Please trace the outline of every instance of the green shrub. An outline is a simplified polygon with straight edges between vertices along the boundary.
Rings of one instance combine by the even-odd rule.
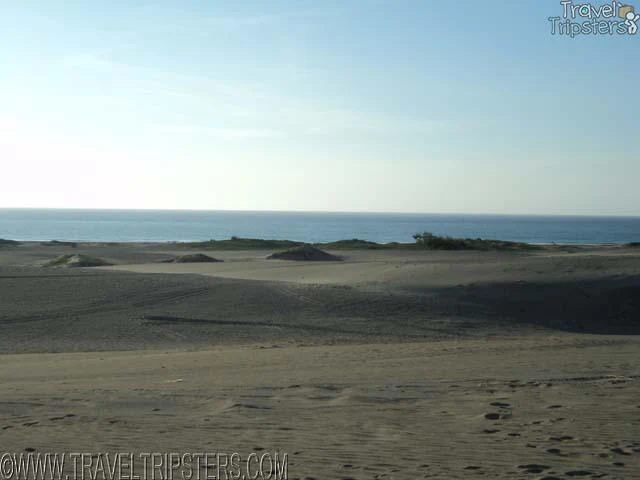
[[[285,249],[303,245],[303,242],[298,242],[286,240],[272,240],[244,238],[234,236],[227,240],[211,240],[200,242],[189,242],[178,244],[186,247],[193,248],[215,250],[248,250],[261,249],[270,250]]]
[[[464,239],[447,236],[438,236],[428,232],[414,234],[413,237],[419,247],[431,250],[525,250],[530,250],[538,247],[526,243],[495,240],[484,240],[480,238],[472,239],[468,238]]]
[[[22,244],[19,242],[14,240],[4,239],[0,238],[0,247],[7,246],[16,246]]]

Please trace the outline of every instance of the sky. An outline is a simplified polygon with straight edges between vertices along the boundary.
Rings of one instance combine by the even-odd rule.
[[[563,8],[558,0],[493,1],[459,0],[451,2],[419,0],[281,1],[49,1],[3,1],[0,12],[0,207],[354,211],[393,212],[640,215],[639,117],[640,35],[551,35],[550,16],[562,16]]]

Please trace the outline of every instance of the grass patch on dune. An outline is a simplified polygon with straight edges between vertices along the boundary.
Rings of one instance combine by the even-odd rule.
[[[288,240],[247,238],[235,237],[225,240],[211,240],[199,242],[191,242],[177,243],[177,245],[192,248],[212,250],[280,250],[298,247],[309,244],[303,242]],[[414,246],[414,244],[402,244],[397,242],[386,244],[379,243],[358,239],[351,239],[347,240],[340,240],[332,242],[316,243],[310,244],[316,247],[337,250],[379,249],[396,248],[401,247],[409,248]]]
[[[65,254],[67,255],[62,255],[44,264],[43,267],[53,267],[72,268],[87,267],[108,266],[112,264],[102,259],[85,255],[77,255]]]
[[[527,243],[495,240],[453,238],[448,236],[438,236],[427,232],[413,235],[415,243],[401,243],[397,242],[385,243],[379,243],[355,238],[330,242],[324,242],[308,244],[307,243],[288,240],[259,239],[235,237],[225,240],[211,240],[200,242],[194,242],[178,243],[177,245],[189,248],[195,248],[207,250],[279,250],[292,249],[309,245],[318,248],[333,250],[386,250],[391,249],[414,250],[476,250],[480,251],[499,250],[533,250],[541,248]]]
[[[498,250],[534,250],[541,247],[521,242],[515,242],[496,240],[486,240],[479,238],[474,239],[468,238],[457,238],[446,236],[438,236],[428,232],[413,235],[418,247],[429,250],[477,250],[481,251]]]
[[[192,248],[215,250],[258,250],[263,249],[268,250],[292,248],[298,246],[303,245],[303,242],[298,242],[287,240],[275,240],[263,239],[243,238],[234,236],[226,240],[211,240],[200,242],[191,242],[181,243],[180,245]]]
[[[50,240],[52,241],[42,242],[41,241],[40,245],[45,246],[49,246],[53,247],[57,246],[76,248],[78,243],[74,242],[68,242],[64,241]]]
[[[271,259],[290,260],[297,261],[338,261],[342,260],[341,258],[330,254],[320,249],[308,244],[306,244],[286,250],[286,251],[275,253],[266,258]]]
[[[190,254],[178,256],[167,260],[163,260],[162,263],[212,263],[221,262],[223,261],[203,254],[198,253],[196,254]]]
[[[12,240],[0,238],[0,247],[15,246],[17,246],[21,244],[22,243],[14,240]]]
[[[397,248],[397,246],[404,245],[399,243],[389,244],[383,244],[365,240],[357,239],[352,239],[348,240],[340,240],[332,242],[313,244],[316,246],[329,249],[340,250],[347,250],[354,249],[352,250],[367,249],[380,249]]]

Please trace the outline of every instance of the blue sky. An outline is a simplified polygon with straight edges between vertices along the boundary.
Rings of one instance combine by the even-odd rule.
[[[26,1],[3,3],[0,21],[0,155],[3,165],[0,207],[154,208],[640,215],[638,136],[640,35],[564,37],[551,35],[548,17],[563,14],[559,1],[316,1],[156,1],[152,2]]]

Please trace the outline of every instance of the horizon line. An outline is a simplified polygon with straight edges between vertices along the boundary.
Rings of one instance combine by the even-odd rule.
[[[4,207],[0,206],[0,210],[58,210],[81,211],[106,211],[165,212],[214,212],[237,213],[268,213],[317,214],[350,214],[373,215],[457,215],[480,216],[509,216],[532,217],[599,217],[622,218],[640,218],[640,214],[602,213],[508,213],[486,212],[435,212],[415,211],[411,212],[405,211],[366,211],[346,210],[342,211],[324,210],[287,210],[233,209],[201,209],[179,208],[138,208],[104,207],[87,208],[83,207]]]

